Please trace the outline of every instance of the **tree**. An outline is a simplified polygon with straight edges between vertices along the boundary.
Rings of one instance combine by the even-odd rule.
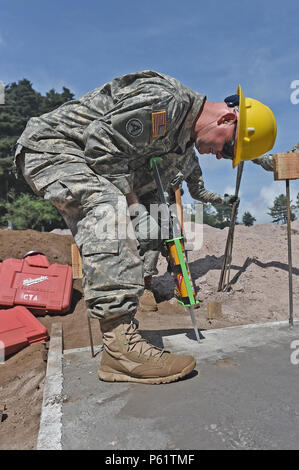
[[[252,216],[250,212],[249,213],[248,211],[243,214],[242,221],[245,226],[252,226],[256,220],[255,217]]]
[[[230,225],[231,217],[232,207],[228,205],[214,205],[210,203],[205,203],[203,206],[203,223],[217,228],[221,228],[221,229]]]
[[[271,211],[267,213],[272,217],[273,224],[274,223],[280,224],[279,223],[283,224],[287,223],[287,202],[285,194],[281,194],[275,198],[273,206],[268,208]],[[296,217],[294,212],[292,212],[296,207],[297,206],[291,204],[293,202],[291,201],[290,200],[291,219],[291,221],[295,220]]]
[[[23,79],[17,82],[13,82],[5,87],[5,104],[0,106],[0,220],[4,224],[6,210],[11,209],[12,205],[6,205],[9,191],[13,190],[14,197],[16,198],[22,194],[27,194],[32,196],[32,190],[22,177],[17,179],[14,172],[13,163],[14,146],[17,140],[23,131],[30,117],[37,116],[51,111],[67,101],[72,100],[74,96],[69,89],[63,87],[63,91],[59,93],[52,89],[44,96],[34,90],[31,83],[28,79]],[[47,213],[48,204],[40,198],[42,206],[41,212]],[[57,211],[56,216],[53,220],[58,220],[63,223]],[[13,204],[10,199],[9,204]]]
[[[216,211],[216,216],[215,214],[216,222],[215,227],[221,228],[221,229],[225,227],[230,226],[231,217],[232,207],[228,205],[214,205],[214,207]]]
[[[14,228],[19,230],[30,229],[41,230],[42,227],[49,231],[55,228],[66,228],[66,226],[58,211],[49,201],[45,201],[41,198],[37,196],[33,196],[29,194],[22,194],[16,197],[15,191],[11,190],[8,195],[8,201],[4,203],[5,209],[5,213],[1,219],[1,223],[6,223],[11,222]]]
[[[215,209],[213,207],[210,203],[206,203],[204,204],[203,205],[203,223],[211,226],[215,226],[217,222],[215,217],[216,213]]]
[[[47,92],[45,97],[41,97],[43,98],[40,106],[39,113],[42,114],[49,112],[55,109],[60,106],[64,103],[73,99],[74,98],[74,94],[70,92],[69,88],[63,87],[63,91],[62,93],[58,93],[53,89],[52,89],[48,92]]]
[[[63,87],[63,93],[58,93],[52,89],[44,96],[34,90],[30,81],[24,78],[17,83],[13,82],[5,87],[5,104],[0,106],[0,198],[6,198],[7,189],[14,188],[17,193],[25,192],[32,193],[28,186],[21,180],[16,180],[13,170],[13,160],[14,146],[25,127],[30,117],[37,116],[51,111],[65,102],[73,99],[73,95],[67,88]]]

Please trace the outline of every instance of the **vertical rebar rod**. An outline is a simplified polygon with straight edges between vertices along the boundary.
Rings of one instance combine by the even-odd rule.
[[[291,221],[290,198],[290,190],[289,181],[287,178],[286,183],[286,188],[287,210],[287,222],[288,254],[289,276],[289,325],[292,329],[293,325],[293,298],[292,275],[292,261],[291,238]]]
[[[91,320],[88,314],[87,319],[88,323],[89,337],[90,341],[91,355],[92,359],[94,356],[94,347],[92,333],[91,324]]]
[[[227,289],[229,285],[229,276],[232,259],[232,250],[233,246],[234,230],[237,212],[237,205],[235,202],[232,209],[230,225],[228,233],[224,255],[223,263],[220,276],[218,287],[218,291],[223,291],[226,285]],[[238,166],[235,191],[235,196],[239,197],[238,196],[243,171],[244,161],[241,161]],[[227,276],[228,280],[226,281]]]

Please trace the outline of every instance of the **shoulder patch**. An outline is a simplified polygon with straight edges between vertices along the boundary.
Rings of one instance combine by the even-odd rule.
[[[152,122],[153,134],[153,138],[163,136],[166,134],[166,110],[158,112],[152,113]]]
[[[126,124],[126,129],[128,134],[133,137],[137,137],[141,135],[143,132],[144,127],[142,122],[139,119],[135,118],[131,118]]]

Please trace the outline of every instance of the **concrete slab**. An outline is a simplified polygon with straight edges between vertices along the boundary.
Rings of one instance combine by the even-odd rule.
[[[203,338],[200,345],[196,342],[194,332],[171,336],[168,332],[145,332],[158,344],[163,343],[173,351],[193,354],[197,360],[197,370],[187,379],[170,384],[158,385],[104,383],[98,380],[96,374],[101,352],[92,359],[88,348],[63,352],[64,379],[63,394],[65,399],[62,405],[62,449],[148,450],[163,449],[167,450],[236,449],[299,449],[299,405],[298,401],[299,357],[299,321],[291,331],[287,322],[272,323],[229,328],[202,332]]]

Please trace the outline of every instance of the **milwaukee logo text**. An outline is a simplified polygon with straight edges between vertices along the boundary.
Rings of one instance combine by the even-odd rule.
[[[40,283],[48,279],[48,276],[40,276],[39,278],[31,279],[33,278],[25,279],[23,282],[23,286],[31,286],[31,285]]]

